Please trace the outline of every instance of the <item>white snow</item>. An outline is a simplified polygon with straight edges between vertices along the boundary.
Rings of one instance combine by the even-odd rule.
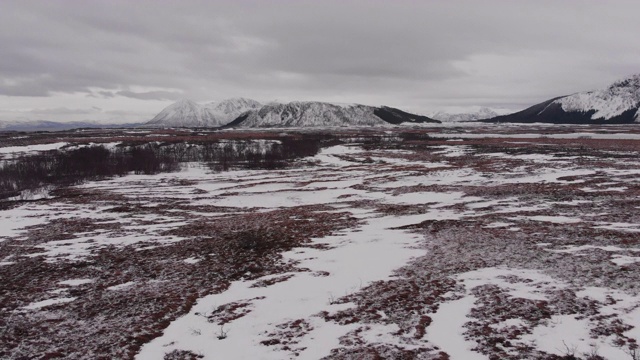
[[[540,215],[536,216],[530,216],[525,218],[534,221],[549,222],[558,224],[569,223],[578,223],[583,221],[582,219],[556,215],[558,216],[545,216]],[[522,218],[524,217],[519,217]]]
[[[61,148],[69,144],[66,142],[56,142],[58,143],[42,144],[31,145],[23,146],[18,146],[0,147],[0,154],[7,154],[26,153],[30,153],[44,151],[56,150]]]
[[[340,326],[312,316],[322,311],[334,311],[346,305],[330,305],[331,300],[356,291],[372,281],[389,279],[392,271],[424,251],[414,248],[421,240],[421,236],[389,228],[410,224],[416,221],[416,216],[401,217],[391,216],[379,217],[373,214],[355,210],[354,214],[367,222],[361,227],[332,236],[316,239],[315,242],[329,244],[333,247],[328,250],[309,248],[295,249],[284,254],[286,258],[299,261],[298,267],[309,268],[312,272],[295,273],[291,279],[266,287],[251,288],[252,281],[240,281],[233,283],[226,292],[201,298],[189,313],[170,324],[161,337],[144,346],[138,355],[137,359],[157,359],[173,349],[185,349],[205,354],[206,358],[246,359],[250,358],[271,359],[289,358],[286,351],[267,351],[259,342],[265,339],[265,334],[274,330],[275,325],[301,318],[312,320],[313,330],[304,336],[299,345],[307,348],[300,352],[299,359],[317,359],[328,354],[332,344],[337,345],[337,338],[351,330],[354,326]],[[237,301],[250,302],[252,312],[224,326],[229,333],[227,338],[219,341],[211,340],[211,335],[221,330],[195,313],[206,313],[217,306]],[[192,328],[197,328],[208,336],[192,336]],[[316,271],[327,271],[329,276],[314,276]],[[258,300],[246,300],[262,296],[266,298]]]
[[[596,222],[594,228],[605,229],[628,232],[640,232],[640,224],[634,223],[614,222],[610,223],[606,222]]]
[[[107,288],[107,290],[115,291],[124,289],[129,287],[135,284],[135,281],[132,281],[128,282],[112,286]]]
[[[514,223],[500,222],[493,222],[483,227],[488,228],[493,228],[508,227],[514,225]]]
[[[468,296],[457,300],[446,302],[440,305],[438,311],[434,314],[430,315],[432,322],[427,329],[426,338],[448,354],[452,360],[474,360],[487,359],[487,357],[471,350],[476,344],[465,339],[463,334],[465,330],[462,326],[470,320],[467,316],[473,306],[475,300],[475,296]]]
[[[617,254],[612,256],[611,262],[615,263],[617,265],[621,266],[630,264],[638,262],[640,262],[640,257],[632,257],[630,256],[618,255]]]
[[[71,279],[67,280],[58,282],[58,284],[72,286],[77,286],[94,282],[96,280],[92,279]]]
[[[640,248],[623,248],[616,246],[611,245],[607,246],[582,245],[580,246],[568,245],[561,249],[546,249],[549,251],[559,253],[574,253],[582,251],[587,250],[597,249],[609,252],[630,251],[636,252],[640,252]]]
[[[29,310],[35,310],[49,306],[59,304],[70,302],[75,300],[77,298],[75,297],[69,297],[67,298],[58,298],[50,299],[32,303],[28,305],[23,307],[22,309]]]
[[[640,134],[620,132],[618,133],[582,132],[575,132],[571,133],[555,133],[544,135],[533,133],[512,134],[492,133],[439,133],[437,137],[448,138],[477,139],[486,138],[529,139],[547,138],[552,139],[578,139],[586,137],[589,137],[593,139],[612,140],[640,140]]]
[[[579,320],[573,315],[553,315],[546,326],[539,326],[534,329],[532,334],[528,334],[523,336],[522,340],[529,343],[541,350],[553,354],[562,356],[570,353],[574,353],[578,356],[584,354],[589,354],[593,350],[597,348],[598,354],[606,359],[623,359],[629,356],[619,347],[615,347],[609,342],[598,341],[591,338],[589,331],[590,325],[588,320],[584,319]]]
[[[184,260],[183,261],[188,264],[194,264],[199,262],[203,259],[199,259],[197,258],[192,257]]]
[[[313,240],[314,244],[327,244],[328,248],[296,248],[283,254],[286,260],[310,271],[288,273],[292,278],[266,287],[251,287],[256,281],[236,281],[224,292],[200,298],[190,312],[172,322],[162,335],[142,348],[138,359],[157,359],[175,349],[191,350],[210,359],[292,359],[294,354],[279,347],[266,347],[260,343],[281,324],[303,318],[314,328],[302,335],[292,347],[299,352],[298,359],[319,359],[339,345],[339,337],[363,325],[357,324],[342,326],[315,315],[323,311],[332,312],[349,308],[354,304],[331,304],[332,300],[354,292],[374,281],[392,279],[394,271],[425,252],[420,247],[424,235],[392,229],[429,220],[458,219],[518,212],[535,212],[563,205],[574,206],[556,215],[499,216],[483,226],[519,231],[517,224],[523,220],[575,225],[598,215],[585,213],[580,206],[594,201],[579,200],[540,203],[509,195],[501,198],[465,195],[457,186],[475,186],[550,182],[568,183],[558,179],[564,176],[592,176],[596,170],[573,167],[547,155],[525,155],[513,157],[528,163],[552,164],[532,172],[523,167],[489,176],[472,169],[448,169],[451,158],[460,156],[501,158],[511,156],[501,153],[475,155],[470,147],[440,146],[434,150],[445,160],[430,164],[396,158],[401,154],[366,151],[356,144],[325,148],[317,156],[308,159],[316,162],[315,168],[297,168],[275,171],[250,170],[210,173],[206,168],[194,165],[179,173],[151,175],[132,175],[80,185],[82,189],[113,193],[141,206],[155,206],[170,198],[196,205],[229,207],[233,212],[199,211],[191,212],[215,220],[218,216],[299,206],[324,204],[362,220],[358,227]],[[180,209],[168,210],[163,215],[108,212],[109,207],[94,203],[86,205],[28,204],[0,214],[1,240],[14,236],[24,240],[24,227],[59,219],[88,218],[107,224],[117,224],[118,230],[104,230],[75,234],[75,238],[43,242],[37,246],[43,251],[28,256],[46,255],[48,261],[85,259],[104,246],[137,246],[141,248],[167,245],[183,239],[162,235],[163,231],[189,224],[190,220]],[[427,328],[427,337],[410,344],[390,334],[398,329],[395,325],[367,324],[360,335],[369,342],[411,348],[417,344],[437,345],[454,359],[483,359],[487,357],[471,350],[475,342],[465,339],[464,326],[477,298],[470,292],[474,287],[487,284],[499,286],[512,296],[536,300],[548,300],[548,290],[565,288],[569,285],[538,271],[497,267],[468,272],[454,277],[464,288],[463,296],[443,302],[436,313],[429,315],[434,322]],[[522,341],[534,342],[542,349],[559,354],[565,343],[584,351],[594,342],[584,335],[590,320],[567,316],[556,316]],[[218,306],[238,301],[247,302],[250,313],[225,325],[228,337],[221,341],[214,336],[222,330],[202,316]],[[544,250],[562,253],[577,253],[584,250],[598,249],[611,252],[610,261],[618,265],[626,265],[640,261],[634,254],[640,249],[605,246],[583,245]],[[621,313],[625,321],[639,327],[627,333],[637,337],[640,333],[640,310],[633,310],[638,298],[620,293],[614,294],[624,301],[603,310]],[[384,205],[419,205],[420,213],[409,215],[387,215],[372,209]],[[631,222],[590,222],[593,227],[632,232],[640,231],[638,225]],[[23,309],[35,309],[76,299],[64,297],[31,304]],[[636,175],[637,169],[603,169],[611,177]],[[604,339],[597,339],[602,354],[619,355]],[[90,283],[94,279],[68,279],[58,283],[72,287]],[[411,186],[444,186],[447,191],[416,191]],[[134,280],[106,288],[115,291],[136,285]],[[602,297],[606,289],[588,288],[583,293]],[[504,278],[513,275],[533,281],[511,283]],[[187,264],[197,264],[202,256],[177,259]],[[519,326],[518,319],[510,319],[494,326]],[[12,265],[17,259],[4,258],[0,265]],[[190,180],[187,185],[176,185],[176,180]],[[372,158],[376,164],[363,163],[364,158]],[[424,165],[423,169],[404,169],[415,165]],[[70,289],[54,289],[58,295]],[[358,207],[358,201],[364,201],[368,206]],[[329,276],[314,276],[326,271]],[[552,246],[551,242],[536,245]]]

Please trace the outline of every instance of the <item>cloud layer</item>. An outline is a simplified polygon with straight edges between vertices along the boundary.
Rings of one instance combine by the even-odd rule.
[[[182,95],[200,101],[245,95],[260,100],[320,100],[395,105],[418,111],[451,106],[483,105],[518,108],[550,97],[606,85],[616,79],[640,71],[639,4],[634,1],[569,0],[559,1],[456,0],[450,1],[331,1],[253,1],[44,1],[5,1],[0,16],[0,109],[6,111],[27,111],[36,108],[101,108],[151,114]]]

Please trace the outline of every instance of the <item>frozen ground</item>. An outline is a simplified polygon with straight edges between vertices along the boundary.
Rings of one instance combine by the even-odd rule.
[[[602,135],[582,129],[577,135],[528,135],[534,126],[507,133],[493,134],[479,131],[460,141],[449,141],[450,129],[438,130],[444,139],[427,138],[422,130],[411,136],[395,136],[388,141],[361,141],[356,134],[346,133],[315,156],[299,160],[287,169],[213,172],[203,164],[192,163],[180,172],[151,175],[130,175],[54,190],[49,197],[31,201],[14,201],[0,212],[0,274],[5,289],[0,290],[0,357],[10,359],[27,357],[174,359],[546,359],[638,359],[636,342],[640,334],[640,299],[637,286],[640,276],[640,144],[633,131]],[[18,150],[39,151],[32,144]]]

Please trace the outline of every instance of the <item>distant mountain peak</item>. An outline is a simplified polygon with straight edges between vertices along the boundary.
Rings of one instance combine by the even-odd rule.
[[[461,112],[455,112],[439,111],[434,113],[429,116],[434,119],[439,120],[445,122],[454,122],[473,121],[485,119],[489,119],[495,117],[499,115],[499,113],[492,109],[487,107],[480,107],[477,111]]]

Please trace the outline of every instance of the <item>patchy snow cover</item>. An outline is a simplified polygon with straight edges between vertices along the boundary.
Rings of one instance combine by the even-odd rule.
[[[194,239],[173,235],[173,229],[210,224],[247,214],[282,211],[299,206],[321,206],[324,213],[347,213],[359,223],[326,236],[315,236],[310,245],[283,252],[283,262],[294,267],[282,273],[253,278],[246,274],[226,288],[194,298],[195,305],[171,322],[162,335],[142,346],[138,359],[157,359],[174,350],[188,350],[207,358],[318,359],[345,345],[345,339],[357,331],[366,346],[410,350],[439,348],[453,359],[486,359],[477,348],[485,345],[475,332],[484,320],[478,315],[491,297],[483,297],[487,286],[509,299],[530,303],[551,302],[559,291],[575,291],[581,302],[585,296],[601,299],[600,314],[614,314],[635,328],[621,332],[625,336],[638,338],[640,325],[637,295],[606,288],[586,287],[559,279],[555,272],[518,268],[536,265],[536,255],[565,260],[596,253],[598,263],[609,275],[621,267],[633,275],[639,248],[620,244],[633,240],[637,210],[613,216],[605,205],[611,198],[620,203],[636,190],[637,158],[627,155],[604,164],[602,158],[542,153],[510,155],[503,151],[478,151],[477,145],[447,143],[416,151],[367,148],[355,143],[330,147],[303,162],[308,165],[280,170],[236,170],[217,174],[195,164],[176,174],[132,175],[75,186],[72,190],[85,191],[77,202],[63,198],[25,204],[0,213],[1,240],[29,246],[30,251],[1,259],[11,267],[36,260],[56,266],[93,261],[101,254],[117,249],[135,252],[164,247],[169,250],[158,266],[184,267],[189,272],[205,264],[212,251],[173,255],[171,251]],[[375,310],[382,321],[343,323],[318,315],[353,309],[357,303],[337,301],[346,295],[357,294],[376,282],[404,279],[400,268],[412,269],[413,261],[452,242],[443,233],[468,226],[470,230],[465,246],[473,246],[482,232],[503,241],[498,249],[486,248],[453,273],[453,265],[427,275],[454,280],[458,287],[436,302],[437,309],[420,313],[431,318],[422,338],[398,335],[401,329],[391,311]],[[585,332],[600,326],[595,315],[556,314],[537,322],[521,318],[493,319],[486,325],[493,331],[528,328],[512,342],[562,356],[565,343],[585,353],[594,344],[611,359],[620,358],[624,350],[612,345],[613,336],[585,337]],[[171,287],[168,282],[128,277],[109,282],[103,289],[120,292],[103,295],[120,298],[139,289]],[[94,281],[99,289],[104,275],[67,274],[52,284],[76,286]],[[236,304],[242,311],[222,327],[207,318],[216,308]],[[80,287],[53,290],[71,297],[28,303],[24,309],[46,307],[61,299],[86,301]],[[499,251],[528,259],[516,265],[492,266],[490,254]],[[295,342],[269,346],[263,343],[286,338],[283,329],[295,329]],[[586,186],[600,190],[615,188],[626,182],[626,189],[595,196],[580,189]],[[573,230],[594,235],[575,243],[566,240]],[[592,258],[585,258],[584,276],[590,276]],[[469,248],[453,247],[454,254],[465,257]],[[78,219],[86,222],[89,228],[71,228]],[[99,201],[81,199],[90,194],[102,194]],[[36,231],[51,223],[45,236]],[[418,272],[411,281],[425,280]],[[609,305],[607,296],[612,296],[617,302]],[[444,241],[432,247],[440,235]],[[513,347],[504,351],[517,355]]]
[[[442,304],[437,312],[431,316],[432,322],[427,333],[427,339],[432,342],[447,353],[451,359],[461,359],[476,360],[487,359],[487,357],[470,350],[477,345],[472,341],[465,340],[463,333],[465,332],[464,325],[470,319],[467,317],[476,299],[472,296],[468,296]]]
[[[610,261],[620,266],[628,265],[633,263],[640,262],[640,257],[634,257],[622,255],[613,255],[613,257]]]
[[[23,146],[16,146],[0,147],[0,154],[6,155],[7,154],[15,154],[19,153],[22,154],[38,152],[44,151],[57,150],[69,144],[66,142],[56,142],[58,143],[42,144],[31,145]]]
[[[611,133],[578,132],[566,133],[560,133],[546,134],[544,135],[532,133],[508,134],[494,132],[488,133],[439,133],[437,137],[448,138],[475,139],[490,138],[523,139],[537,139],[541,138],[558,139],[578,139],[587,137],[592,139],[611,140],[640,140],[640,134],[634,133],[615,132]]]
[[[611,223],[601,223],[597,224],[596,228],[602,229],[606,229],[619,231],[632,232],[640,232],[640,224],[634,223],[613,222]]]
[[[528,345],[551,354],[562,355],[573,353],[577,355],[594,353],[594,349],[606,359],[613,359],[626,358],[625,351],[618,346],[613,345],[609,338],[594,337],[590,329],[599,326],[590,319],[586,319],[582,316],[573,315],[554,315],[539,326],[535,326],[532,332],[524,335],[517,341]],[[492,284],[509,291],[510,295],[516,298],[520,298],[545,301],[549,292],[568,288],[568,284],[564,283],[537,271],[518,269],[485,268],[480,270],[458,275],[465,285],[466,289],[470,290],[477,286]],[[601,311],[604,315],[615,309],[623,309],[623,318],[633,324],[640,325],[640,318],[634,318],[635,314],[639,312],[637,298],[624,293],[603,288],[589,287],[575,293],[579,297],[594,298],[607,303]],[[463,313],[468,313],[474,295],[468,295],[452,303],[466,304],[467,311],[463,309],[461,305],[459,310]],[[503,322],[497,326],[504,327],[512,326],[520,327],[524,324],[518,319],[509,319],[510,323]],[[451,353],[459,350],[466,348],[459,344]],[[506,281],[508,279],[524,279],[520,282]],[[454,358],[471,358],[469,354]],[[617,299],[613,302],[606,299]]]
[[[326,238],[316,239],[318,243],[332,245],[329,250],[295,249],[284,256],[299,262],[299,267],[308,268],[313,272],[295,274],[292,279],[267,287],[251,287],[253,280],[234,283],[229,290],[221,294],[211,295],[199,300],[190,313],[171,324],[162,336],[143,347],[137,359],[156,359],[174,348],[191,350],[196,353],[211,354],[224,358],[246,358],[281,359],[290,357],[287,351],[266,351],[260,340],[275,325],[300,318],[309,319],[321,311],[332,311],[345,305],[332,305],[332,299],[355,291],[372,281],[387,279],[392,270],[407,262],[411,257],[420,255],[423,251],[413,248],[421,240],[417,235],[390,229],[415,222],[415,217],[380,217],[375,214],[356,211],[355,215],[367,221],[364,225],[349,232]],[[337,326],[318,319],[312,321],[313,329],[297,344],[301,348],[298,359],[317,359],[328,354],[331,343],[338,344],[335,339],[353,329],[353,326]],[[198,315],[223,304],[248,300],[250,299],[252,311],[247,315],[228,324],[223,329]],[[223,341],[210,341],[210,336],[228,330],[228,338]],[[329,276],[315,276],[319,272],[327,272]],[[199,329],[196,333],[205,335],[194,335],[193,329]]]

